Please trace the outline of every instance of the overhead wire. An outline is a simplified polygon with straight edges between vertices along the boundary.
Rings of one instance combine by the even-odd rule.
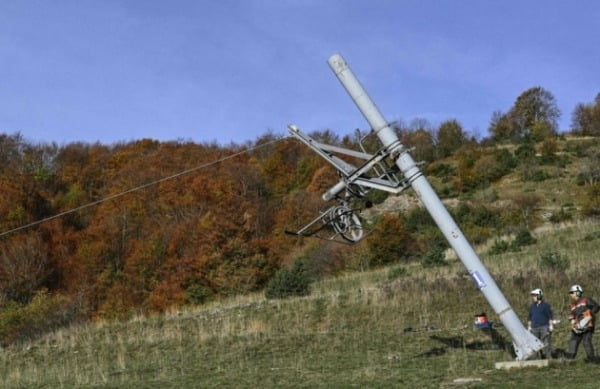
[[[157,180],[143,184],[119,193],[111,195],[106,197],[59,213],[6,231],[0,233],[0,238],[10,234],[36,226],[52,220],[60,218],[69,214],[77,212],[123,196],[161,183],[169,180],[174,179],[217,164],[239,156],[279,142],[288,138],[287,135],[279,138],[269,141],[224,157],[214,161],[209,162]]]

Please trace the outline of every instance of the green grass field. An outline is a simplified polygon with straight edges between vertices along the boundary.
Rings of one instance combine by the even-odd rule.
[[[543,368],[495,370],[495,362],[512,360],[510,338],[500,326],[495,337],[474,328],[474,315],[485,311],[493,322],[498,320],[459,262],[450,258],[450,266],[424,269],[419,263],[406,264],[404,272],[393,272],[399,266],[343,276],[314,284],[310,296],[283,300],[266,300],[262,294],[245,296],[157,316],[135,318],[127,322],[97,322],[56,332],[36,341],[0,349],[0,388],[256,388],[260,387],[337,388],[508,388],[596,388],[600,386],[600,366],[583,363],[585,354],[581,348],[576,361]],[[488,256],[484,247],[476,249],[519,316],[525,321],[530,289],[542,287],[560,322],[553,338],[555,349],[565,349],[569,333],[566,320],[568,301],[567,291],[571,283],[581,283],[589,296],[600,300],[599,268],[600,224],[589,222],[552,228],[536,235],[537,243],[523,248],[522,252]],[[565,271],[541,268],[540,257],[547,252],[557,252],[569,261],[570,267]],[[598,333],[594,342],[600,352]]]

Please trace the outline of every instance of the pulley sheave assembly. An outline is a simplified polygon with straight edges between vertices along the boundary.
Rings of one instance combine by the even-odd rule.
[[[369,233],[364,230],[362,222],[357,213],[358,210],[353,210],[348,206],[346,201],[341,201],[337,204],[332,206],[326,210],[321,212],[318,217],[297,231],[285,230],[285,233],[298,236],[311,237],[342,243],[356,243]]]
[[[373,154],[368,153],[360,140],[360,145],[363,151],[352,150],[319,142],[300,130],[294,125],[289,125],[288,129],[290,134],[305,144],[331,164],[337,171],[340,177],[340,181],[322,195],[325,201],[335,200],[336,204],[321,212],[318,217],[297,231],[285,230],[289,234],[318,238],[346,243],[355,243],[368,235],[358,214],[361,208],[351,208],[350,205],[353,199],[362,198],[372,189],[377,189],[397,194],[408,188],[409,184],[407,180],[398,178],[396,174],[398,170],[394,163],[390,150],[384,148]],[[337,155],[343,155],[364,160],[363,164],[357,167],[341,158]],[[324,229],[334,234],[323,235]]]

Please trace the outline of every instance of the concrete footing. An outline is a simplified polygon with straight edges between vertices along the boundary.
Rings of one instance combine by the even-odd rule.
[[[541,367],[545,367],[556,364],[572,362],[572,360],[558,359],[546,359],[542,360],[533,360],[519,361],[499,362],[495,363],[495,369],[510,369],[515,368],[536,367],[540,368]]]

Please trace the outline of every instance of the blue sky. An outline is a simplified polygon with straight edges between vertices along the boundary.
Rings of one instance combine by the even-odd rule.
[[[520,93],[533,86],[541,86],[553,93],[562,113],[560,128],[567,131],[576,103],[590,103],[600,91],[600,4],[596,1],[503,1],[473,0],[450,1],[326,0],[272,0],[66,1],[1,0],[0,5],[0,133],[21,133],[28,141],[68,143],[77,141],[111,143],[147,138],[162,140],[191,140],[197,142],[244,143],[270,131],[285,135],[287,124],[294,123],[306,131],[328,129],[343,134],[368,127],[325,62],[331,54],[341,52],[388,121],[424,118],[434,125],[453,117],[470,133],[485,136],[493,111],[507,111]]]

